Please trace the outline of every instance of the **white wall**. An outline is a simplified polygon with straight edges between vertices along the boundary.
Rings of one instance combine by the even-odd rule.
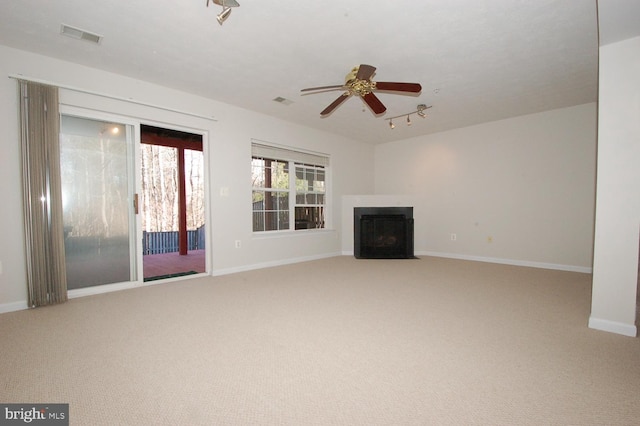
[[[207,117],[215,117],[217,121],[197,118],[110,99],[64,91],[60,98],[70,103],[91,102],[93,108],[142,117],[145,121],[152,117],[164,123],[197,128],[207,133],[209,142],[206,148],[211,170],[209,191],[211,195],[209,221],[212,237],[208,242],[208,253],[213,275],[258,267],[341,254],[341,201],[344,194],[370,194],[373,190],[373,148],[369,145],[289,123],[194,95],[50,58],[0,46],[0,121],[3,131],[0,146],[0,232],[4,243],[0,245],[0,261],[2,265],[0,276],[0,312],[26,307],[27,294],[23,235],[17,82],[8,75],[23,75],[30,78],[193,113]],[[250,143],[252,138],[329,154],[331,158],[333,204],[330,208],[333,219],[331,230],[316,232],[301,232],[275,237],[254,237],[251,231]],[[229,196],[220,196],[221,187],[228,188]],[[234,246],[235,240],[241,240],[243,246],[238,250]]]
[[[640,226],[640,36],[600,47],[598,154],[598,174],[593,276],[592,307],[589,327],[632,336],[636,335],[637,329],[635,324],[638,271],[638,250]]]
[[[415,254],[426,254],[587,272],[591,272],[595,194],[596,130],[596,103],[518,117],[375,146],[375,194],[405,194],[415,196]],[[415,124],[429,126],[428,119]],[[455,232],[456,240],[450,238]]]

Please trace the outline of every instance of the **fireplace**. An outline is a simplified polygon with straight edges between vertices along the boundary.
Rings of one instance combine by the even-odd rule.
[[[356,258],[385,259],[407,259],[414,258],[413,223],[413,207],[354,207],[354,254]]]

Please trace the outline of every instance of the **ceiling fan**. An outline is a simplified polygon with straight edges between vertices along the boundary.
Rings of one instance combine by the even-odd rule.
[[[385,82],[376,82],[371,80],[376,68],[370,65],[363,64],[353,68],[350,73],[345,76],[345,84],[341,85],[324,86],[302,89],[300,92],[340,90],[346,91],[320,113],[322,117],[330,114],[348,98],[352,95],[356,95],[360,96],[376,115],[384,113],[386,108],[373,91],[378,90],[399,92],[418,93],[421,91],[421,85],[417,83]]]

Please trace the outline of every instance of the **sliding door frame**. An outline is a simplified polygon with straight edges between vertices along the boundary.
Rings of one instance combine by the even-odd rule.
[[[133,207],[135,195],[141,193],[142,186],[141,165],[141,141],[140,126],[143,124],[202,135],[204,163],[205,221],[210,224],[210,180],[208,146],[208,131],[202,128],[185,126],[175,122],[170,123],[157,121],[150,119],[135,117],[124,114],[116,114],[100,110],[60,103],[60,114],[83,118],[117,122],[131,127],[133,132],[128,150],[132,155],[129,166],[133,182],[133,192],[129,207]],[[130,233],[132,252],[132,263],[135,269],[136,279],[128,282],[101,285],[90,287],[68,290],[68,297],[73,298],[157,284],[205,275],[210,275],[211,267],[210,255],[211,251],[211,226],[205,226],[206,255],[205,260],[206,273],[162,280],[144,282],[142,243],[143,233],[141,215],[134,212],[132,222],[135,231]],[[176,118],[177,122],[182,121]]]
[[[138,174],[139,167],[139,155],[140,125],[136,120],[126,116],[65,105],[60,105],[60,114],[86,119],[112,122],[126,125],[131,134],[127,139],[127,152],[128,162],[127,166],[128,182],[128,190],[129,220],[130,224],[129,237],[131,276],[130,281],[100,285],[83,288],[68,290],[68,297],[71,298],[120,290],[139,286],[143,282],[142,271],[141,244],[142,232],[140,228],[140,220],[134,206],[135,196],[139,191],[141,184]]]

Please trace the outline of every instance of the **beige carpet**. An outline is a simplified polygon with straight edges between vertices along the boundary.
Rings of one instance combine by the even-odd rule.
[[[63,305],[0,315],[0,402],[69,402],[72,425],[594,425],[635,425],[640,423],[640,340],[588,329],[591,275],[427,257],[415,260],[357,260],[349,256],[217,277],[199,278],[72,300]]]

